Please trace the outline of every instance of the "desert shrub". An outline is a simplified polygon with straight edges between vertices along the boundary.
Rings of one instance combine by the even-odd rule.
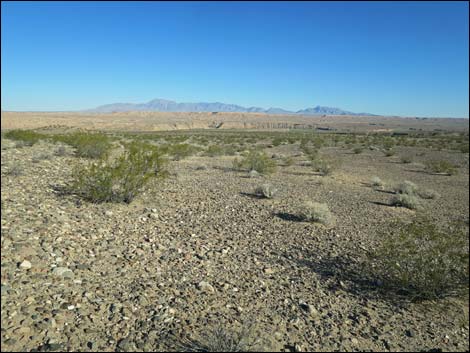
[[[303,204],[302,209],[300,215],[303,220],[310,222],[317,222],[326,225],[333,225],[335,221],[334,217],[326,204],[308,201]]]
[[[364,148],[359,146],[357,148],[356,146],[353,150],[354,154],[361,154],[364,150]]]
[[[55,150],[54,154],[57,156],[65,156],[67,154],[67,150],[66,150],[65,146],[60,146]]]
[[[424,199],[436,199],[440,197],[440,194],[437,192],[433,190],[429,189],[422,189],[418,190],[418,196]]]
[[[20,142],[15,146],[18,147],[27,146],[31,146],[38,142],[41,139],[46,138],[46,136],[35,132],[30,130],[12,130],[5,132],[4,137],[13,140]]]
[[[339,163],[330,159],[318,158],[313,160],[312,159],[311,165],[312,169],[323,176],[326,176],[332,174],[334,170],[338,167]]]
[[[276,169],[276,163],[263,152],[261,151],[251,150],[242,160],[236,159],[233,164],[234,168],[239,169],[246,169],[249,171],[253,170],[261,174],[268,174],[273,173]]]
[[[197,170],[207,170],[207,166],[205,165],[200,165],[195,168]]]
[[[41,153],[32,157],[32,161],[33,163],[37,163],[41,161],[42,160],[46,160],[51,159],[52,156],[50,154],[46,153]]]
[[[394,206],[403,207],[414,210],[421,208],[421,206],[417,197],[413,194],[398,194],[392,198],[391,205]]]
[[[461,144],[460,144],[459,148],[457,149],[459,149],[461,153],[469,153],[469,143],[463,143]]]
[[[135,142],[130,144],[127,150],[113,162],[103,158],[84,167],[75,169],[74,174],[74,180],[71,186],[71,191],[87,200],[95,203],[104,202],[121,202],[130,203],[148,181],[151,178],[157,175],[164,175],[164,160],[161,153],[156,147]]]
[[[272,140],[272,144],[275,146],[277,146],[281,145],[281,144],[284,140],[281,138],[275,138]]]
[[[211,156],[209,157],[219,156],[224,154],[224,150],[221,146],[217,145],[210,145],[204,153],[205,156]]]
[[[416,194],[418,190],[418,186],[414,183],[406,180],[402,183],[396,186],[395,185],[394,191],[399,194],[415,195]]]
[[[386,157],[390,157],[395,155],[396,154],[395,150],[391,149],[386,149],[384,150],[383,151],[383,152]]]
[[[6,174],[12,176],[19,176],[23,174],[23,169],[20,165],[16,164],[13,164],[9,169]]]
[[[387,229],[398,229],[398,232],[390,232],[381,236],[380,245],[370,254],[370,258],[373,272],[381,281],[385,287],[418,300],[433,299],[459,294],[466,291],[468,293],[469,268],[468,237],[464,230],[456,227],[450,228],[446,231],[439,230],[435,225],[425,219],[419,219],[409,224],[398,223]]]
[[[260,186],[255,189],[255,193],[257,196],[266,198],[270,199],[274,197],[277,193],[279,191],[270,184],[265,184]]]
[[[256,178],[260,176],[260,174],[255,170],[250,170],[248,174],[249,177],[252,178]]]
[[[200,148],[197,147],[193,145],[186,143],[176,143],[178,144],[173,144],[162,146],[162,152],[164,152],[173,157],[174,160],[180,160],[190,156],[194,155],[200,151]]]
[[[177,345],[178,351],[185,352],[243,352],[258,351],[259,340],[254,331],[251,325],[246,325],[241,330],[235,331],[228,331],[225,327],[219,326],[202,334],[196,339],[185,339],[180,341]]]
[[[301,144],[301,149],[309,161],[313,161],[317,159],[318,159],[318,155],[319,153],[317,149],[304,145],[303,147]]]
[[[106,135],[99,133],[89,133],[75,132],[75,133],[64,135],[57,135],[52,138],[57,142],[61,142],[69,145],[75,148],[75,156],[80,157],[94,159],[98,159],[106,157],[111,147],[110,141]]]
[[[293,158],[289,156],[286,156],[281,158],[282,162],[283,165],[286,166],[290,166],[294,164],[294,160]]]
[[[379,177],[375,176],[371,178],[370,183],[372,186],[377,187],[383,187],[384,185],[384,183]]]
[[[453,175],[457,173],[457,170],[455,166],[451,163],[445,160],[430,160],[425,162],[425,170],[429,173],[435,173],[442,174]]]
[[[402,163],[407,164],[412,163],[413,160],[411,156],[409,155],[402,155],[400,159]]]

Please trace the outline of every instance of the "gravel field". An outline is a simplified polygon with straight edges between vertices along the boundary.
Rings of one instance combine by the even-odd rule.
[[[169,163],[170,177],[152,181],[131,204],[91,204],[73,195],[64,195],[60,189],[70,181],[73,166],[78,162],[71,147],[66,147],[65,156],[54,155],[57,145],[41,142],[29,147],[16,148],[14,141],[2,139],[1,160],[1,267],[1,333],[2,351],[152,351],[178,350],[182,343],[220,325],[233,332],[252,322],[251,333],[257,338],[256,350],[273,351],[469,351],[468,298],[449,298],[434,302],[412,303],[387,296],[371,284],[349,271],[380,238],[380,234],[394,219],[411,220],[418,211],[390,206],[390,186],[407,180],[440,193],[440,199],[422,200],[424,213],[437,222],[469,221],[469,153],[398,147],[396,156],[385,157],[381,151],[367,150],[360,154],[336,147],[323,148],[321,152],[341,162],[339,168],[330,176],[318,176],[307,166],[297,144],[265,148],[268,155],[293,156],[293,166],[281,166],[273,175],[251,178],[244,172],[232,170],[233,156],[206,157],[194,156]],[[326,203],[337,221],[331,226],[305,222],[298,217],[304,200]],[[423,173],[423,163],[431,157],[453,161],[459,165],[459,174],[450,176]],[[255,187],[270,182],[279,192],[273,199],[261,199],[254,194]],[[374,189],[368,184],[375,175],[388,184],[383,190]],[[413,163],[402,164],[399,156],[405,153],[413,155]]]

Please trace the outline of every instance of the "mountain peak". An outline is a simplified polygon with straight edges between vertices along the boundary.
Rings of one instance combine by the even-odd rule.
[[[111,112],[140,111],[175,112],[238,112],[255,113],[278,114],[314,115],[374,115],[367,113],[355,113],[343,110],[338,108],[322,106],[318,105],[312,108],[307,108],[302,110],[294,111],[285,110],[281,108],[264,108],[252,106],[247,108],[239,105],[216,102],[208,103],[204,102],[192,103],[180,103],[170,100],[157,98],[145,103],[139,103],[135,104],[129,103],[118,103],[103,105],[88,111],[95,112],[102,112],[100,113]]]

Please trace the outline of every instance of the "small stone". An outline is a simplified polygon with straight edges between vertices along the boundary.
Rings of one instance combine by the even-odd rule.
[[[275,271],[271,268],[265,268],[264,271],[265,274],[269,275],[274,274]]]
[[[22,269],[26,269],[25,270],[31,269],[32,265],[30,261],[25,260],[18,266]]]
[[[199,281],[198,288],[201,290],[207,293],[209,292],[211,293],[215,292],[215,290],[213,286],[207,282],[205,281],[201,281],[200,283]]]
[[[52,272],[54,275],[65,278],[73,278],[74,275],[72,270],[69,269],[65,267],[56,267]]]
[[[109,217],[113,216],[113,212],[108,210],[109,211],[105,211],[105,215],[108,217]]]

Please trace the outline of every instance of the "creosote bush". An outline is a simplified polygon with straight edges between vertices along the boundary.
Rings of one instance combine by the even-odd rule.
[[[276,169],[277,164],[262,151],[250,150],[242,160],[235,158],[233,165],[234,169],[240,170],[243,169],[250,171],[254,170],[255,171],[261,174],[268,174],[273,173]]]
[[[302,209],[300,215],[303,220],[310,222],[317,222],[328,226],[334,224],[335,220],[327,205],[322,203],[308,201],[303,204]]]
[[[19,142],[16,147],[29,146],[31,146],[38,142],[41,139],[45,137],[45,136],[30,130],[10,130],[5,133],[4,136],[6,138],[17,141]]]
[[[426,161],[425,166],[425,170],[429,173],[445,174],[449,175],[453,175],[457,173],[457,170],[455,166],[451,163],[445,160],[429,160],[431,161]]]
[[[260,186],[255,189],[255,194],[260,197],[271,199],[277,194],[278,190],[275,188],[270,184],[265,184],[261,186]]]
[[[75,148],[75,156],[80,157],[94,159],[98,159],[106,157],[111,147],[109,139],[106,135],[99,133],[88,133],[76,132],[70,134],[62,135],[58,135],[52,136],[52,139],[57,142],[61,142],[69,145]]]
[[[121,202],[130,203],[141,190],[142,188],[152,177],[165,175],[164,170],[165,161],[157,147],[142,143],[134,142],[128,146],[128,148],[123,154],[113,161],[103,158],[84,167],[80,167],[74,171],[74,180],[71,187],[71,191],[87,200],[95,203],[106,202]]]
[[[469,277],[469,268],[468,235],[462,228],[455,226],[443,231],[439,229],[427,219],[421,218],[409,224],[397,223],[387,229],[397,229],[397,233],[392,231],[383,235],[379,246],[370,254],[371,268],[376,278],[380,279],[385,288],[410,297],[416,300],[434,299],[461,294],[468,291]]]

